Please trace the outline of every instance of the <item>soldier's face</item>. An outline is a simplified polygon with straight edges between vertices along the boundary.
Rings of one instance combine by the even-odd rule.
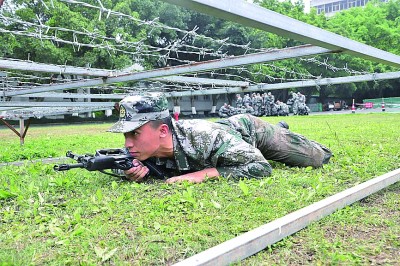
[[[135,130],[124,134],[125,138],[125,146],[129,151],[132,156],[139,160],[145,160],[156,155],[157,151],[160,146],[160,137],[159,130],[152,127],[150,123],[146,123],[146,124]]]

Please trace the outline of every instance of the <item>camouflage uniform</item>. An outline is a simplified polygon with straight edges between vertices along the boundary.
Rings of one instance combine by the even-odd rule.
[[[259,116],[263,115],[262,114],[262,106],[263,100],[259,93],[255,95],[254,100],[254,106],[253,104],[254,110],[254,115]]]
[[[245,109],[245,113],[247,113],[253,115],[254,115],[254,109],[251,105],[247,104],[246,103]]]
[[[248,104],[251,106],[251,99],[249,95],[247,94],[245,94],[243,98],[243,104],[245,107],[247,103]]]
[[[284,104],[286,103],[281,102],[278,100],[276,104],[277,108],[277,112],[278,116],[288,116],[289,114],[289,109],[288,105]]]
[[[188,172],[198,171],[207,168],[215,167],[221,176],[228,177],[228,176],[239,177],[259,178],[267,176],[271,174],[272,170],[271,166],[258,149],[243,140],[239,132],[225,125],[204,120],[184,120],[176,121],[172,120],[172,125],[174,152],[174,159],[167,159],[157,158],[157,164],[163,165],[168,169],[173,169],[178,170],[180,174]]]
[[[231,116],[230,115],[230,111],[228,107],[228,105],[224,104],[219,110],[219,117],[223,118]]]
[[[230,118],[218,121],[218,123],[222,123],[228,125],[233,129],[241,134],[244,141],[259,149],[266,159],[284,163],[290,166],[297,166],[308,167],[306,166],[321,167],[323,163],[327,163],[332,155],[332,153],[329,149],[318,143],[307,139],[303,136],[292,132],[284,128],[273,125],[265,121],[253,116],[245,114],[246,115],[237,115]]]
[[[265,112],[265,116],[271,116],[271,106],[270,97],[267,95],[264,100],[264,106]]]
[[[298,95],[296,93],[292,93],[292,100],[293,102],[292,106],[293,114],[296,115],[298,114],[298,105],[299,107]]]
[[[237,108],[242,108],[243,106],[243,100],[241,96],[239,95],[241,94],[237,94],[236,105]]]
[[[298,101],[300,104],[304,104],[306,103],[306,99],[305,95],[304,95],[299,92],[297,93]]]
[[[319,167],[328,162],[332,154],[329,149],[300,135],[293,133],[286,129],[271,124],[249,114],[239,114],[227,119],[223,119],[216,123],[204,120],[184,120],[176,121],[171,118],[171,126],[174,158],[156,158],[157,164],[163,165],[168,169],[177,171],[181,174],[215,167],[221,176],[258,178],[270,175],[272,171],[271,167],[267,160],[269,159],[295,166],[310,166]],[[112,126],[108,131],[124,133],[132,131],[152,120],[159,120],[169,116],[167,99],[161,95],[148,93],[140,96],[129,96],[121,101],[119,105],[120,111],[119,121]]]
[[[150,121],[159,120],[170,116],[168,106],[168,102],[162,93],[145,93],[137,95],[129,96],[120,101],[118,106],[119,112],[119,121],[114,124],[108,131],[116,133],[124,133],[132,131],[140,127]]]

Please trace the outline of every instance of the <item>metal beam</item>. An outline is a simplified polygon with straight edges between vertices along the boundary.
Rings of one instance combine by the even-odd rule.
[[[196,91],[170,92],[165,93],[167,97],[173,97],[196,96],[217,94],[232,93],[244,93],[264,91],[275,90],[290,88],[296,88],[329,85],[342,84],[355,82],[372,81],[392,79],[400,78],[400,72],[389,72],[387,73],[378,73],[362,75],[354,76],[343,77],[333,78],[327,78],[315,80],[300,81],[294,82],[281,83],[267,84],[262,84],[251,86],[247,88],[231,88],[215,89]]]
[[[139,72],[101,79],[99,78],[74,82],[52,85],[39,86],[28,90],[10,91],[4,92],[5,96],[13,96],[59,90],[64,90],[92,86],[96,86],[120,82],[135,81],[168,76],[173,76],[188,73],[193,73],[201,71],[244,65],[254,64],[266,62],[320,54],[327,53],[340,52],[340,50],[336,50],[334,51],[327,49],[310,45],[303,45],[305,46],[300,46],[265,52],[231,57],[184,65],[164,68],[154,70]]]
[[[119,71],[103,70],[99,69],[87,68],[70,66],[64,65],[66,66],[62,66],[47,64],[37,63],[29,61],[11,60],[4,59],[0,59],[0,69],[8,70],[8,69],[28,71],[37,72],[54,73],[63,74],[70,74],[86,76],[104,77],[113,76],[117,76],[117,74],[122,73]]]
[[[163,1],[189,8],[203,13],[235,22],[245,26],[256,28],[279,35],[333,50],[340,50],[346,53],[355,55],[362,58],[398,67],[400,67],[400,56],[363,44],[297,20],[280,14],[242,0],[165,0]]]
[[[165,92],[166,97],[173,97],[196,96],[231,93],[246,93],[262,91],[276,90],[290,88],[295,88],[319,86],[342,84],[355,82],[374,81],[400,78],[400,72],[390,72],[386,73],[378,73],[345,77],[331,78],[327,78],[315,80],[300,81],[294,82],[255,85],[247,87],[231,87],[203,90],[199,90],[176,92]],[[86,99],[90,98],[93,99],[98,99],[119,100],[124,98],[128,94],[93,94],[71,93],[33,93],[35,94],[17,95],[22,98],[31,97],[38,97],[57,98],[61,99],[63,98]],[[2,107],[0,111],[9,109],[12,107]]]
[[[356,82],[373,81],[393,79],[397,79],[400,78],[400,72],[390,72],[386,73],[377,73],[361,75],[333,78],[326,78],[314,80],[301,81],[295,82],[284,83],[266,84],[262,84],[249,87],[252,91],[263,90],[275,90],[289,88],[295,88],[315,86],[332,85],[350,83]]]
[[[22,98],[26,98],[37,97],[41,98],[60,99],[100,99],[115,100],[113,99],[119,100],[124,98],[130,93],[122,94],[96,94],[74,93],[67,93],[48,92],[46,93],[35,93],[33,94],[19,95],[15,97]]]
[[[70,74],[83,76],[102,77],[108,77],[117,76],[123,74],[127,74],[131,72],[119,71],[106,70],[91,68],[86,68],[70,66],[66,65],[62,66],[49,64],[37,63],[29,61],[11,60],[4,59],[0,59],[0,69],[8,69],[28,71],[36,72],[40,72],[62,74]],[[168,77],[158,78],[152,79],[152,80],[164,82],[174,82],[178,83],[199,84],[222,86],[238,86],[243,87],[249,85],[249,82],[237,81],[223,80],[203,78],[191,77],[173,76]],[[0,75],[1,78],[1,72]]]
[[[91,107],[87,108],[83,107],[82,108],[76,107],[73,108],[69,107],[61,107],[56,109],[56,110],[49,108],[40,109],[40,107],[36,107],[31,108],[28,108],[21,110],[16,111],[7,113],[8,114],[1,116],[5,119],[12,120],[24,118],[22,119],[32,118],[30,117],[40,118],[44,116],[50,116],[70,114],[77,113],[86,113],[91,112],[109,110],[113,108],[107,107]]]
[[[113,107],[115,103],[113,102],[62,102],[64,101],[56,102],[27,102],[10,101],[6,102],[0,102],[0,107],[108,107],[112,108]]]
[[[380,190],[400,181],[400,169],[397,169],[334,195],[266,224],[198,254],[191,257],[176,264],[176,266],[215,265],[229,265],[248,257],[260,251],[286,237],[304,228],[313,222],[319,220],[335,211],[362,199]]]
[[[249,86],[249,82],[240,81],[228,80],[213,79],[207,78],[189,77],[179,76],[168,76],[170,77],[155,78],[150,80],[156,81],[180,83],[191,84],[213,85],[216,86],[232,86],[245,87]]]

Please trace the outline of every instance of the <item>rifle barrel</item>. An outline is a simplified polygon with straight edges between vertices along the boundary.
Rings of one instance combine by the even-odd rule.
[[[84,164],[82,163],[78,163],[76,164],[66,164],[54,165],[53,169],[57,171],[66,171],[70,169],[77,168],[84,168]]]

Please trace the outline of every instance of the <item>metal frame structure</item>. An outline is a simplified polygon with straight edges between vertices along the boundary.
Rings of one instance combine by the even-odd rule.
[[[19,136],[22,145],[30,123],[24,120],[34,116],[28,111],[35,111],[36,116],[79,113],[100,110],[110,110],[115,102],[91,101],[92,99],[103,100],[114,100],[121,99],[127,94],[58,93],[54,91],[101,86],[122,82],[149,80],[190,84],[201,84],[212,85],[211,89],[201,90],[169,91],[166,97],[192,97],[198,95],[211,95],[276,90],[294,87],[305,87],[400,78],[400,72],[372,74],[335,78],[325,78],[302,81],[271,84],[259,84],[253,85],[249,82],[177,76],[202,71],[254,64],[307,56],[331,53],[346,53],[376,62],[400,67],[400,56],[389,53],[329,32],[241,0],[163,0],[204,13],[307,43],[306,45],[213,60],[132,73],[121,71],[105,70],[67,66],[59,66],[12,60],[0,60],[0,69],[60,74],[68,74],[82,76],[77,81],[38,86],[32,86],[28,89],[4,88],[0,95],[0,120]],[[240,260],[257,252],[340,208],[344,207],[400,180],[400,170],[398,169],[335,195],[269,223],[178,263],[177,265],[226,265]],[[19,119],[20,125],[19,132],[5,119]],[[29,101],[32,97],[36,98],[59,99],[52,102]],[[64,99],[82,99],[85,101],[61,101]],[[48,111],[56,107],[55,111]],[[0,6],[4,2],[0,0]],[[20,101],[27,98],[28,101]]]
[[[310,44],[255,53],[181,65],[131,73],[124,71],[119,71],[76,67],[72,66],[58,66],[34,62],[0,59],[0,69],[75,75],[79,76],[77,81],[59,83],[37,86],[32,86],[28,89],[4,88],[0,96],[0,116],[4,119],[25,119],[36,115],[29,114],[29,110],[37,110],[37,107],[47,108],[48,114],[61,114],[61,110],[50,111],[56,107],[84,108],[88,110],[108,110],[114,104],[96,101],[100,100],[116,100],[130,93],[95,95],[80,93],[49,93],[54,91],[75,89],[87,87],[105,87],[110,84],[132,81],[150,80],[164,83],[171,82],[185,84],[199,84],[210,85],[211,88],[198,90],[194,88],[181,91],[175,90],[166,91],[167,97],[191,97],[199,95],[212,95],[274,90],[296,87],[305,87],[384,79],[398,79],[399,73],[395,72],[389,73],[361,75],[338,78],[328,78],[303,81],[269,84],[251,84],[245,81],[240,81],[208,79],[196,77],[178,76],[185,74],[194,74],[204,71],[269,62],[286,59],[331,53],[346,53],[377,62],[400,67],[400,56],[389,53],[307,24],[247,2],[240,0],[164,0],[164,1],[248,26],[298,40]],[[33,102],[29,100],[32,96],[59,100],[52,102]],[[68,103],[61,102],[66,98],[75,100]],[[67,115],[71,110],[64,110]],[[132,90],[141,91],[137,87]],[[27,98],[29,101],[20,101]],[[82,98],[84,101],[75,101]]]

